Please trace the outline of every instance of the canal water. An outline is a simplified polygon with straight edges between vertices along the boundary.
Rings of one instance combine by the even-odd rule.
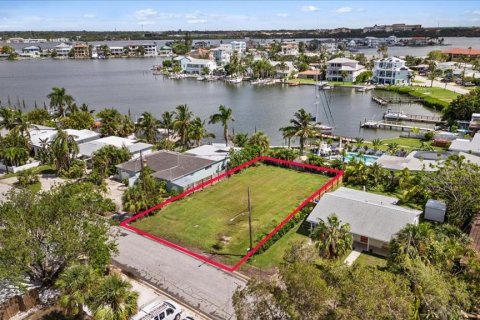
[[[206,119],[222,104],[232,108],[234,113],[235,121],[231,126],[235,131],[252,133],[256,130],[262,130],[270,136],[272,144],[277,145],[284,143],[279,128],[286,125],[294,112],[303,107],[314,115],[316,98],[313,86],[288,87],[284,85],[262,86],[255,86],[248,83],[236,84],[226,84],[222,82],[206,82],[189,79],[174,80],[161,76],[154,76],[150,70],[153,64],[160,63],[161,58],[91,60],[45,60],[0,61],[0,100],[4,106],[9,98],[13,104],[24,99],[28,109],[36,102],[40,106],[48,102],[47,95],[54,86],[63,87],[74,97],[77,103],[86,103],[92,108],[98,111],[107,107],[113,107],[124,113],[130,112],[135,117],[148,110],[158,117],[165,111],[172,110],[178,105],[186,103],[196,115]],[[335,127],[334,134],[367,139],[393,137],[400,135],[398,131],[391,131],[359,129],[360,122],[367,120],[380,120],[388,108],[379,106],[370,99],[373,92],[361,93],[352,89],[336,88],[326,92],[318,109],[319,120],[323,123]],[[435,115],[434,111],[418,104],[390,105],[394,111],[400,110],[410,114]],[[207,127],[212,132],[216,134],[218,142],[222,137],[222,129],[217,125]],[[327,121],[330,110],[333,120]]]

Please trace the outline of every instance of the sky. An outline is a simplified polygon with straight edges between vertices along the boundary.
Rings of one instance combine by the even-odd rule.
[[[44,1],[8,1],[0,0],[0,31],[28,31],[32,30],[55,31],[85,30],[90,31],[143,31],[192,30],[242,30],[295,29],[328,29],[340,27],[359,28],[376,24],[389,24],[396,23],[421,24],[426,27],[480,26],[480,1],[380,1],[219,1]]]

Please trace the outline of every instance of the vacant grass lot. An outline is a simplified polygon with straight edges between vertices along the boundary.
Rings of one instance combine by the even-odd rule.
[[[246,254],[249,244],[247,197],[247,188],[250,188],[251,196],[253,236],[254,244],[259,234],[270,231],[294,209],[297,205],[330,179],[326,176],[309,173],[304,173],[293,170],[261,164],[247,169],[202,191],[189,196],[169,205],[153,216],[137,220],[131,225],[140,229],[173,242],[192,249],[199,249],[205,254],[216,254],[224,257],[223,261],[230,263],[237,261]]]
[[[413,90],[420,93],[424,96],[430,96],[449,103],[449,102],[453,101],[456,97],[460,95],[460,94],[443,88],[433,87],[429,87],[413,86]]]

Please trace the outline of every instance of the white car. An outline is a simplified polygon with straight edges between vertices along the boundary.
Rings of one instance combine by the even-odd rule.
[[[180,320],[182,311],[183,311],[179,305],[172,301],[167,300],[163,301],[157,300],[141,308],[135,316],[130,319],[133,320]]]

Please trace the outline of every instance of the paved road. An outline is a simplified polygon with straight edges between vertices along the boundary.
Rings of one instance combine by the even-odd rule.
[[[121,229],[121,235],[118,240],[119,248],[119,253],[113,260],[125,270],[134,274],[178,299],[210,316],[214,319],[234,319],[234,312],[231,303],[232,294],[238,286],[245,286],[245,281],[237,277],[163,245],[126,230]]]
[[[444,88],[451,91],[461,94],[465,94],[469,93],[469,90],[462,88],[459,87],[455,85],[448,83],[446,87],[445,88],[445,83],[443,83],[439,81],[434,80],[433,83],[433,87]],[[416,75],[415,78],[416,81],[421,81],[423,85],[425,85],[430,88],[431,81],[429,80],[425,77]],[[418,83],[414,85],[419,85],[419,83]]]

